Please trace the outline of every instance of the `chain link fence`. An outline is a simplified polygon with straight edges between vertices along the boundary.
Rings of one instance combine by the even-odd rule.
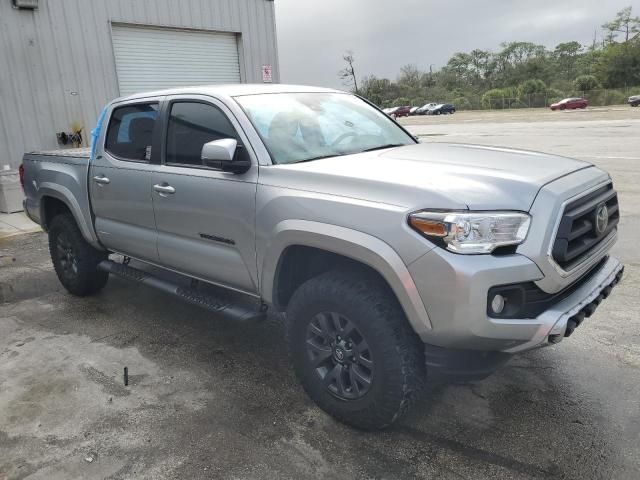
[[[560,91],[551,91],[543,93],[537,93],[509,96],[482,95],[474,96],[466,96],[448,99],[445,103],[451,103],[455,105],[457,110],[492,110],[534,108],[545,108],[556,102],[568,97],[579,97],[587,99],[590,107],[618,105],[627,104],[628,97],[634,95],[640,95],[640,86],[615,89],[601,89],[586,91],[571,90],[566,92]]]

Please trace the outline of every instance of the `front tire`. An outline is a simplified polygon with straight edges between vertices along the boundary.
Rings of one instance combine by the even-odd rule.
[[[55,271],[61,283],[69,293],[78,296],[87,296],[98,292],[105,286],[108,280],[109,273],[97,270],[98,263],[107,258],[107,252],[97,250],[87,243],[71,214],[62,214],[54,217],[49,226],[49,249]]]
[[[287,309],[287,333],[290,357],[297,377],[306,392],[320,408],[343,423],[365,430],[381,429],[391,425],[406,412],[423,386],[426,377],[423,348],[423,344],[411,329],[397,300],[383,281],[366,272],[336,270],[323,274],[304,283],[294,294]]]

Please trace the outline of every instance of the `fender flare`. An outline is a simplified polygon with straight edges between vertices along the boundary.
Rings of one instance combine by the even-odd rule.
[[[96,248],[103,250],[94,232],[83,215],[81,207],[73,194],[68,188],[63,185],[47,182],[42,182],[38,188],[38,194],[39,212],[42,226],[47,228],[45,211],[46,197],[54,198],[62,202],[68,207],[82,234],[86,241]]]
[[[260,273],[262,297],[269,303],[274,304],[274,286],[279,263],[285,250],[291,246],[298,245],[317,248],[350,258],[367,265],[380,274],[389,285],[397,298],[415,332],[423,339],[431,331],[432,325],[426,309],[409,271],[397,252],[389,245],[378,238],[356,230],[334,225],[304,220],[286,220],[279,223],[273,231],[262,257],[262,266]]]

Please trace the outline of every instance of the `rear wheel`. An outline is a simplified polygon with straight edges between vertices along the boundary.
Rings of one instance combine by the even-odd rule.
[[[55,271],[60,281],[67,291],[73,295],[82,296],[90,295],[99,291],[106,285],[109,273],[97,270],[98,263],[107,258],[107,252],[99,251],[86,242],[79,229],[73,217],[69,214],[62,214],[54,217],[49,226],[49,249]]]
[[[406,412],[420,390],[425,380],[423,345],[411,329],[396,299],[382,281],[365,272],[333,271],[309,280],[298,289],[291,300],[287,312],[287,332],[290,355],[296,375],[307,393],[319,407],[340,421],[355,427],[368,430],[384,428],[390,425]]]

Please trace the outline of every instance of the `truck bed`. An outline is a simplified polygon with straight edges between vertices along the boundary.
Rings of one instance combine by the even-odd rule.
[[[26,196],[25,205],[25,211],[32,220],[39,223],[46,231],[47,227],[43,214],[48,205],[57,200],[64,202],[70,209],[78,225],[86,239],[92,243],[97,242],[91,214],[88,187],[90,148],[79,148],[44,151],[37,151],[26,153],[23,158],[24,173],[24,187]]]
[[[90,150],[87,146],[82,148],[64,149],[51,150],[39,151],[34,151],[26,153],[25,156],[50,156],[65,157],[84,158],[88,160],[90,156]]]

